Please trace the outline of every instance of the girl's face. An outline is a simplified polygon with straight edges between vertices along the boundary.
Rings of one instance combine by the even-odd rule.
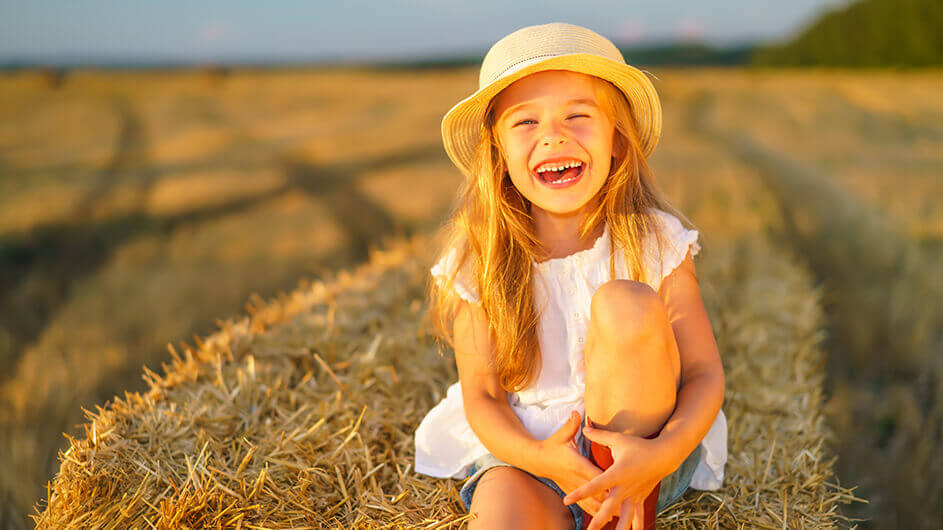
[[[510,178],[516,189],[533,204],[531,214],[568,215],[579,213],[604,185],[610,171],[615,127],[613,121],[599,106],[592,77],[581,73],[559,70],[547,70],[530,75],[514,82],[499,93],[495,101],[495,132],[502,147]],[[560,172],[552,169],[573,166]]]

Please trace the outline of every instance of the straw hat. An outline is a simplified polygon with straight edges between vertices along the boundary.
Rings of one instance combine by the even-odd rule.
[[[506,36],[493,45],[483,59],[479,77],[479,87],[477,91],[454,106],[444,116],[441,127],[444,146],[450,158],[466,176],[470,176],[470,167],[483,125],[484,112],[492,98],[513,82],[535,72],[547,70],[567,70],[592,75],[611,82],[623,92],[633,110],[643,153],[647,158],[653,151],[660,135],[662,118],[660,101],[653,85],[641,71],[627,64],[621,53],[610,40],[588,29],[567,23],[550,23],[522,28]]]

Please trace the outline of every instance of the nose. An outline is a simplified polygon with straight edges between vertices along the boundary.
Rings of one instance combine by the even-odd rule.
[[[555,145],[562,145],[566,143],[566,135],[564,135],[560,129],[560,125],[552,121],[547,123],[547,129],[544,133],[544,136],[540,143],[545,147],[549,147]]]

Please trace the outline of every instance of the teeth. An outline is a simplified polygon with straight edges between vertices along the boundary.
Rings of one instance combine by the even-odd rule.
[[[549,165],[549,164],[537,169],[536,172],[541,173],[548,171],[562,171],[568,168],[580,166],[582,163],[578,161],[570,162],[562,165]]]
[[[570,177],[568,178],[562,179],[555,182],[556,184],[568,182],[576,179],[576,177]]]

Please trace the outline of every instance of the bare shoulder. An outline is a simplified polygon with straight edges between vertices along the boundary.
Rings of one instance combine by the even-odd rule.
[[[676,267],[663,279],[659,288],[659,294],[667,305],[667,297],[675,295],[685,295],[698,294],[699,290],[696,268],[694,262],[692,251],[689,249],[680,264]]]

